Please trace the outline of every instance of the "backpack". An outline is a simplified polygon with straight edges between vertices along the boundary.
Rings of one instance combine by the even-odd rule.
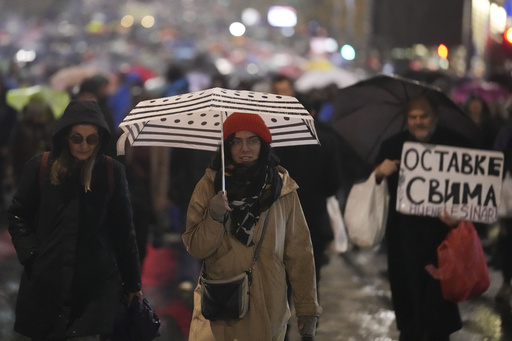
[[[109,192],[109,199],[112,195],[114,190],[114,176],[113,161],[111,157],[105,155],[105,156],[107,163],[108,182]],[[48,161],[50,153],[51,152],[45,151],[47,152],[44,152],[41,160],[39,172],[39,183],[42,190],[43,183]]]

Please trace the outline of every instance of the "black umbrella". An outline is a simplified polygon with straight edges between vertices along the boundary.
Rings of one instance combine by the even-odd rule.
[[[464,136],[478,144],[479,130],[477,126],[463,110],[444,93],[434,86],[395,75],[379,75],[359,82],[353,85],[339,90],[331,122],[334,127],[360,155],[368,164],[373,165],[381,143],[390,136],[406,128],[404,109],[406,104],[412,99],[422,96],[428,97],[439,114],[439,125],[446,127]]]

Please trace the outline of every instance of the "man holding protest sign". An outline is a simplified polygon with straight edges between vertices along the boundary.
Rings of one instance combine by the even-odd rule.
[[[416,341],[420,340],[439,341],[449,340],[450,334],[462,328],[462,323],[457,305],[443,299],[441,292],[439,281],[431,277],[425,269],[425,265],[432,263],[437,264],[437,248],[445,238],[450,228],[456,227],[459,221],[443,210],[438,216],[422,216],[400,213],[396,208],[400,161],[405,142],[417,142],[438,145],[472,148],[477,147],[472,142],[453,132],[438,125],[438,117],[433,105],[424,96],[409,102],[406,107],[407,130],[397,133],[383,142],[376,160],[378,165],[374,173],[378,180],[387,177],[390,195],[390,202],[386,233],[389,278],[392,296],[392,301],[396,316],[397,327],[400,331],[400,341]]]

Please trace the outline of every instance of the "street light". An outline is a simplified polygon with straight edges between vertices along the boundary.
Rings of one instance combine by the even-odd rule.
[[[439,57],[443,59],[447,59],[448,55],[448,49],[446,45],[442,44],[441,43],[438,47],[437,52]]]
[[[512,44],[512,27],[509,27],[504,31],[503,36],[504,39],[507,44]]]
[[[242,23],[238,22],[235,22],[230,25],[229,30],[232,35],[236,37],[239,37],[245,34],[246,28]]]
[[[355,50],[351,45],[345,44],[347,45],[343,45],[340,51],[343,58],[348,61],[354,60],[356,55]]]
[[[295,27],[297,23],[297,15],[295,10],[293,7],[285,6],[272,6],[269,10],[267,15],[267,19],[269,24],[274,27]]]

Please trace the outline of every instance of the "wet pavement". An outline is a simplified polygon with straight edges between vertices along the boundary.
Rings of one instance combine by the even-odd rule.
[[[322,269],[322,278],[320,284],[320,302],[324,310],[317,331],[316,341],[394,341],[399,339],[391,306],[389,286],[386,277],[385,253],[378,250],[353,250],[341,255],[331,255],[329,264]],[[191,293],[179,280],[177,274],[179,267],[178,256],[179,236],[173,235],[166,238],[167,242],[164,247],[155,249],[150,246],[144,267],[143,286],[144,293],[163,321],[162,335],[156,340],[169,340],[177,341],[186,340],[191,313],[192,299]],[[464,302],[460,306],[464,326],[462,330],[452,335],[451,341],[512,341],[512,313],[510,304],[497,304],[494,298],[502,282],[499,272],[490,265],[491,286],[481,297]],[[21,267],[18,263],[6,229],[0,225],[0,341],[17,341],[26,340],[12,333],[14,318],[14,307]],[[289,341],[300,341],[293,318]]]

